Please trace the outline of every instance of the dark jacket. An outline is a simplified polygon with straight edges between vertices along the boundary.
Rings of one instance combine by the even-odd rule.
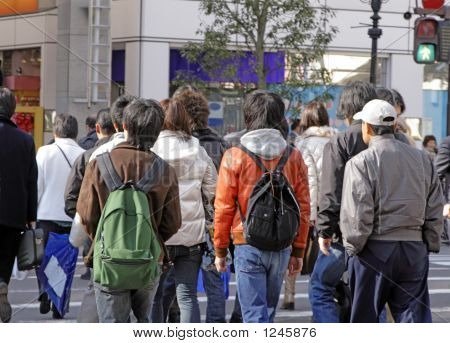
[[[450,178],[450,135],[444,139],[439,148],[436,157],[434,161],[436,168],[437,173],[440,180],[443,186],[444,195],[447,201],[449,200]]]
[[[76,159],[74,163],[71,171],[68,178],[64,195],[65,203],[65,212],[69,217],[74,218],[76,213],[76,207],[81,186],[85,172],[86,166],[88,165],[90,158],[92,154],[97,148],[110,140],[111,138],[107,137],[99,140],[95,143],[94,147],[86,151]]]
[[[181,225],[181,214],[179,196],[178,180],[174,169],[164,162],[165,167],[162,178],[157,184],[147,195],[150,207],[150,212],[153,214],[152,221],[162,242],[165,242],[177,232]],[[96,160],[92,160],[87,166],[81,188],[79,198],[77,205],[77,213],[80,215],[81,221],[86,227],[87,232],[92,240],[95,236],[98,223],[103,209],[110,193],[100,174]],[[132,146],[127,143],[122,143],[112,150],[110,154],[114,168],[122,180],[140,180],[151,165],[153,161],[155,154],[151,152],[143,152]]]
[[[339,133],[331,138],[330,142],[325,145],[323,155],[323,160],[321,180],[321,186],[319,198],[319,210],[317,224],[319,235],[324,238],[331,238],[334,234],[340,237],[341,235],[339,224],[343,181],[346,163],[352,158],[369,147],[364,142],[362,136],[362,121],[354,121],[346,131]],[[403,142],[408,139],[402,134],[395,133],[395,138]]]
[[[97,132],[94,130],[90,132],[86,135],[86,136],[80,139],[79,140],[78,142],[79,146],[86,150],[92,149],[95,145],[98,140]]]
[[[240,144],[240,141],[241,137],[248,131],[245,129],[242,130],[237,132],[233,132],[224,136],[224,140],[231,146],[236,146]]]
[[[194,130],[192,135],[199,140],[200,144],[206,151],[209,157],[212,159],[217,171],[218,171],[221,163],[222,157],[225,151],[231,146],[213,130],[210,128],[206,128],[204,129]]]
[[[32,137],[22,131],[9,119],[0,115],[0,225],[23,229],[28,222],[36,221],[37,211],[37,167],[35,155],[35,146]]]

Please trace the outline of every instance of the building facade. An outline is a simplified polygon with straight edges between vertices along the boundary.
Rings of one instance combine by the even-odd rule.
[[[110,4],[111,72],[110,99],[123,92],[149,98],[162,99],[171,95],[171,83],[176,73],[183,64],[179,57],[179,52],[186,42],[202,39],[196,33],[204,18],[199,7],[201,2],[193,0],[107,0]],[[25,15],[0,17],[0,30],[11,33],[0,38],[0,50],[6,51],[30,48],[40,49],[40,66],[39,73],[40,77],[39,104],[47,114],[51,110],[75,112],[80,119],[107,104],[88,104],[77,101],[85,97],[87,71],[89,67],[76,56],[64,54],[64,48],[60,45],[65,38],[82,58],[87,55],[87,34],[85,29],[88,18],[87,8],[91,0],[70,1],[66,0],[38,1],[39,12]],[[446,80],[446,70],[438,65],[426,68],[414,62],[412,55],[415,16],[408,20],[404,19],[403,14],[408,11],[413,12],[414,0],[393,0],[383,3],[380,23],[383,33],[378,43],[378,85],[397,89],[403,96],[407,105],[406,116],[425,119],[418,120],[415,129],[418,134],[434,133],[439,139],[445,135],[446,117],[444,113],[446,105],[445,82],[437,83],[439,79]],[[314,0],[313,3],[329,6],[336,15],[330,19],[330,24],[339,29],[321,63],[332,72],[335,87],[334,94],[337,100],[342,85],[351,80],[369,80],[371,41],[367,34],[367,27],[362,27],[361,23],[370,24],[372,12],[369,5],[359,0]],[[211,123],[223,134],[240,128],[242,124],[240,112],[242,98],[232,89],[220,88],[217,82],[211,82],[211,88],[218,90],[208,95],[212,114]],[[336,100],[327,104],[334,124],[338,127],[342,125],[335,117]],[[60,37],[59,41],[50,37]]]

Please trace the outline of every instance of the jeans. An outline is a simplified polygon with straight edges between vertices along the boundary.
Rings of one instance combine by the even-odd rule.
[[[206,323],[226,323],[224,284],[221,278],[220,273],[215,270],[206,271],[201,269],[204,287],[207,297]]]
[[[276,309],[279,299],[284,276],[288,266],[291,251],[290,247],[280,251],[264,251],[249,245],[237,245],[235,249],[235,266],[237,282],[237,286],[242,313],[244,323],[272,323],[274,320]]]
[[[341,244],[333,243],[330,248],[328,257],[320,251],[310,278],[309,289],[309,298],[315,322],[320,323],[339,323],[339,316],[336,304],[334,300],[334,292],[346,268],[345,259],[345,253],[344,248]]]
[[[93,271],[90,267],[91,277],[88,285],[83,297],[80,309],[77,316],[77,323],[98,323],[99,319],[96,301],[95,294],[93,279]]]
[[[0,225],[0,231],[1,235],[0,242],[0,282],[4,282],[7,284],[9,284],[14,264],[15,259],[17,255],[21,239],[22,230],[20,229],[7,227]]]
[[[180,310],[180,323],[201,323],[199,304],[198,305],[197,291],[198,275],[202,259],[203,248],[201,244],[190,247],[180,246],[169,246],[167,247],[171,261],[174,263],[174,274],[177,299]]]
[[[167,321],[169,310],[171,306],[176,295],[175,276],[174,268],[171,268],[162,274],[160,279],[158,289],[154,298],[152,309],[152,323],[166,323]]]
[[[101,284],[94,283],[95,296],[100,323],[125,323],[130,322],[130,312],[132,311],[137,320],[138,323],[151,323],[151,310],[153,299],[157,290],[159,282],[159,276],[152,284],[145,288],[137,290],[124,290],[112,289],[99,285]]]

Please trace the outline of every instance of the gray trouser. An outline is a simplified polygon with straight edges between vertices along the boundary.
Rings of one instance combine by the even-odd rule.
[[[95,295],[93,280],[93,270],[91,269],[91,279],[88,285],[88,287],[84,294],[81,306],[77,318],[77,323],[98,323],[99,320]]]
[[[158,287],[159,281],[159,277],[154,280],[152,284],[145,288],[137,290],[124,290],[110,289],[99,284],[95,283],[94,285],[96,302],[98,311],[99,319],[100,323],[123,323],[130,322],[130,312],[132,311],[137,320],[138,323],[151,323],[151,309],[154,297]]]

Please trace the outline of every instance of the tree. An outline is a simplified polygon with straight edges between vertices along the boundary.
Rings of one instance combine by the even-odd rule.
[[[282,64],[286,63],[286,76],[285,83],[276,88],[282,93],[288,93],[292,87],[301,88],[330,83],[330,74],[319,64],[327,46],[333,38],[337,29],[329,25],[329,19],[333,14],[332,10],[316,1],[319,7],[313,7],[310,0],[201,0],[200,7],[205,16],[213,21],[203,21],[197,33],[204,39],[200,42],[189,42],[182,52],[188,61],[198,63],[201,67],[211,78],[231,80],[245,88],[238,76],[239,65],[243,56],[251,56],[249,72],[257,75],[256,87],[260,89],[267,89],[267,77],[272,70],[265,61],[265,52],[281,52],[284,56]],[[192,81],[195,77],[186,72],[182,72],[177,79]]]

